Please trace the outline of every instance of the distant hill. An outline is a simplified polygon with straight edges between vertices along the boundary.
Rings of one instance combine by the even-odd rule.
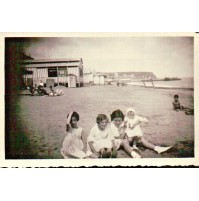
[[[121,78],[136,79],[157,79],[156,75],[152,72],[113,72],[115,73],[109,72],[100,72],[100,74],[102,74],[110,78],[116,78],[120,79]]]

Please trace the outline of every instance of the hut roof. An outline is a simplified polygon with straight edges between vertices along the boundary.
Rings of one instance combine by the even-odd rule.
[[[66,63],[62,62],[64,63],[39,63],[27,64],[23,65],[27,68],[39,68],[54,67],[77,67],[81,64],[78,62],[70,63]]]
[[[83,63],[81,58],[79,59],[69,59],[63,58],[65,59],[57,58],[48,58],[50,59],[44,58],[46,59],[39,59],[29,60],[25,60],[22,62],[22,66],[23,65],[28,68],[33,68],[50,67],[57,67],[61,66],[74,67],[80,66],[81,63]]]

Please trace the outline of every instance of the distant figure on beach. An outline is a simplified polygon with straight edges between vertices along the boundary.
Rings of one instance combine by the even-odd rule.
[[[63,95],[63,93],[61,89],[59,90],[58,88],[55,92],[52,87],[51,85],[50,88],[49,96],[59,96]]]
[[[27,86],[27,88],[31,94],[31,96],[34,96],[34,93],[36,89],[35,88],[33,85],[33,83],[31,86]]]
[[[180,110],[184,109],[184,108],[181,104],[179,100],[179,95],[174,95],[174,99],[172,103],[173,105],[173,109],[177,111]]]
[[[42,85],[39,85],[38,88],[38,94],[41,95],[49,95],[49,94],[44,88]]]
[[[96,119],[96,123],[98,123],[92,128],[88,137],[88,143],[90,147],[92,152],[99,158],[114,158],[117,156],[117,152],[114,146],[113,147],[113,142],[114,138],[110,135],[110,130],[108,125],[109,121],[107,116],[104,114],[99,114]]]
[[[129,144],[133,142],[130,142],[126,139],[124,139],[125,133],[125,132],[124,115],[121,110],[115,110],[117,111],[113,111],[111,115],[111,129],[112,135],[116,138],[115,143],[117,143],[116,147],[117,145],[118,149],[120,146],[123,147],[126,152],[134,158],[142,158],[137,150],[138,149],[132,149]],[[140,139],[142,143],[145,147],[153,150],[160,154],[170,149],[172,147],[165,147],[157,146],[149,142],[142,136]],[[117,141],[118,138],[120,141]],[[121,138],[122,139],[124,140],[121,141]]]
[[[174,95],[174,99],[172,103],[173,107],[173,110],[177,111],[181,110],[185,111],[185,114],[190,115],[194,115],[194,109],[193,109],[186,107],[182,106],[179,100],[179,95],[175,94],[177,95]]]
[[[117,82],[117,86],[119,87],[120,83],[119,84],[119,79]]]
[[[123,80],[121,83],[122,86],[126,86],[126,84]]]
[[[65,159],[69,157],[75,158],[79,158],[81,159],[85,158],[92,157],[92,153],[89,149],[86,138],[85,134],[83,133],[83,129],[77,125],[77,123],[79,120],[79,115],[77,112],[71,111],[67,118],[66,129],[66,136],[63,142],[63,145],[61,149],[61,153],[62,155]]]
[[[143,123],[148,123],[148,120],[145,118],[141,117],[137,115],[135,115],[135,110],[132,108],[128,108],[126,114],[124,121],[124,122],[126,129],[126,136],[130,144],[131,141],[133,144],[132,148],[136,150],[138,150],[137,146],[137,142],[140,140],[143,135],[142,131],[140,127],[140,123],[145,122]]]
[[[44,85],[41,79],[39,86],[45,87],[44,86]]]

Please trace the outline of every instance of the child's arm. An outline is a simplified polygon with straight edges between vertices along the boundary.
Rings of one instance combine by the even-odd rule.
[[[123,127],[126,128],[127,128],[127,122],[129,121],[125,120],[124,119],[124,123]]]
[[[181,111],[183,108],[183,107],[180,102],[181,101],[178,101],[180,108]]]
[[[95,142],[92,141],[88,142],[89,146],[90,146],[91,150],[95,155],[99,156],[100,155],[95,149],[93,145],[93,143]]]
[[[72,110],[69,114],[68,118],[67,119],[67,124],[70,124],[72,113],[73,115],[73,111]]]
[[[119,132],[120,134],[119,139],[124,139],[126,134],[125,131],[126,131],[126,127],[122,127]]]
[[[173,106],[173,110],[176,110],[175,104],[173,100],[172,104]]]
[[[134,128],[142,122],[147,123],[148,123],[148,122],[147,118],[142,118],[144,117],[137,116],[137,120],[136,121],[131,128],[133,129]]]
[[[96,155],[99,156],[99,154],[95,149],[93,145],[96,140],[95,136],[96,132],[95,128],[93,127],[90,132],[89,136],[88,136],[87,140],[92,152]]]
[[[71,117],[73,113],[73,112],[72,110],[69,114],[69,115],[66,122],[66,132],[69,132],[70,128],[70,125]]]

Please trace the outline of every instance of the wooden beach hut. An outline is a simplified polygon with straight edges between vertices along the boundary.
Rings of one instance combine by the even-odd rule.
[[[83,86],[83,62],[82,58],[78,59],[42,59],[26,60],[22,62],[22,65],[25,70],[24,71],[23,78],[25,83],[30,82],[34,84],[39,84],[41,80],[45,86],[47,81],[52,80],[55,84],[56,85],[63,85],[67,87],[79,87]]]
[[[99,73],[97,74],[89,73],[85,73],[84,76],[84,82],[85,84],[96,85],[105,85],[105,79],[104,75]]]

